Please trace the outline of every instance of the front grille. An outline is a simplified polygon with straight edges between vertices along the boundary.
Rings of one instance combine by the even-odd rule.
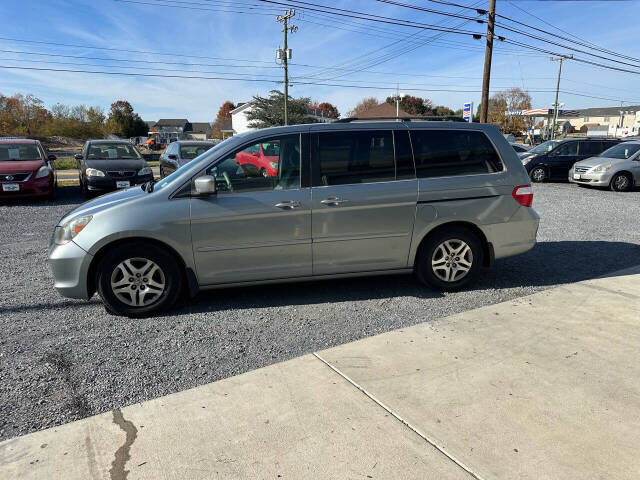
[[[31,173],[13,173],[9,174],[0,174],[0,181],[3,182],[21,182],[25,180],[30,174]]]
[[[134,171],[107,171],[108,175],[114,178],[126,178],[135,176],[136,172]]]
[[[582,166],[575,166],[574,168],[574,172],[577,173],[585,173],[592,167]]]

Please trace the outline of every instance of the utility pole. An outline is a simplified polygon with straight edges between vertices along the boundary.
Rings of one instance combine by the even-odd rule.
[[[488,119],[488,106],[489,100],[490,78],[495,23],[495,14],[496,0],[489,0],[489,6],[487,26],[486,43],[483,79],[481,104],[480,123],[487,123]]]
[[[281,60],[282,60],[284,69],[284,125],[288,125],[288,88],[289,84],[288,77],[288,60],[292,58],[291,51],[288,47],[288,32],[294,33],[297,31],[298,27],[294,25],[288,25],[288,21],[295,15],[295,9],[288,9],[284,14],[277,17],[278,23],[283,23],[284,43],[284,49],[277,49],[276,57]]]
[[[558,102],[560,83],[563,61],[567,59],[572,59],[574,55],[563,55],[558,57],[551,57],[550,60],[553,61],[559,61],[559,68],[558,72],[556,90],[555,97],[553,121],[552,126],[551,139],[555,139],[556,133],[556,126],[558,114],[559,106]]]

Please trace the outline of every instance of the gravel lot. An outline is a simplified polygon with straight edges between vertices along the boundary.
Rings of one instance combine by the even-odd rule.
[[[220,379],[317,350],[394,329],[536,292],[562,283],[583,280],[640,263],[640,191],[622,194],[564,184],[536,185],[534,206],[542,216],[538,247],[526,255],[498,262],[472,290],[444,295],[421,287],[409,276],[375,278],[220,290],[201,294],[196,300],[166,316],[135,321],[108,315],[97,298],[87,303],[58,297],[46,264],[48,239],[58,219],[81,200],[77,187],[67,187],[54,204],[26,203],[0,204],[0,439],[6,439]]]

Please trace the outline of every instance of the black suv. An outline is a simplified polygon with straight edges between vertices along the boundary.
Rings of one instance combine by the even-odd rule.
[[[576,162],[599,154],[620,141],[616,139],[580,138],[573,138],[558,141],[550,140],[521,155],[521,160],[533,182],[556,181],[566,181],[570,170]]]
[[[90,140],[85,143],[81,154],[75,156],[78,165],[80,186],[85,196],[102,193],[145,183],[154,179],[152,170],[131,142],[123,140]]]

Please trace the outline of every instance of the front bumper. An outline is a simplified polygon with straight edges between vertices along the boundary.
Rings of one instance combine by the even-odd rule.
[[[613,174],[612,172],[593,173],[580,173],[578,179],[574,178],[574,169],[572,168],[569,172],[568,178],[569,182],[578,184],[602,187],[608,187],[612,178]]]
[[[88,275],[89,269],[93,256],[88,253],[72,241],[63,245],[58,245],[54,243],[50,246],[49,253],[48,263],[54,278],[54,285],[59,294],[65,297],[71,298],[84,299],[86,300],[90,298],[88,290]]]
[[[88,191],[103,191],[103,192],[116,190],[124,187],[118,187],[116,182],[123,181],[128,181],[130,186],[140,185],[153,180],[153,174],[141,176],[137,175],[132,177],[116,178],[107,176],[103,177],[86,177],[86,184]]]
[[[30,197],[39,197],[49,195],[54,187],[53,177],[51,176],[52,175],[37,179],[29,179],[28,181],[20,182],[0,182],[0,198],[4,199]],[[18,191],[4,191],[2,185],[3,184],[11,184],[18,185]]]

